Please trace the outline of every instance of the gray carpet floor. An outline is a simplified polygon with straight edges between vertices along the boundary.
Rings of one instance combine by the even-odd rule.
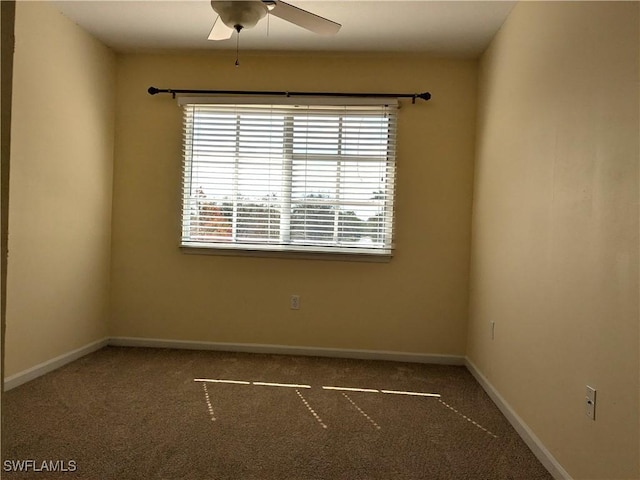
[[[502,479],[545,480],[552,479],[465,367],[309,357],[154,349],[108,347],[3,394],[2,478],[122,480],[127,479],[351,480],[378,479]],[[27,472],[16,471],[22,460],[33,460]]]

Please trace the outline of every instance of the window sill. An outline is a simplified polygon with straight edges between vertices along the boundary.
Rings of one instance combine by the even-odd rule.
[[[389,263],[393,254],[386,254],[359,252],[330,252],[318,251],[270,250],[247,247],[243,248],[233,247],[217,247],[180,246],[180,251],[184,254],[253,257],[293,259],[358,262],[383,263]]]

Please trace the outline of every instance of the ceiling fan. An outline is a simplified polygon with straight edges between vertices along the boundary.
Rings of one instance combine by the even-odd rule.
[[[211,5],[214,11],[218,14],[208,38],[210,40],[225,40],[230,38],[235,30],[239,33],[242,29],[254,27],[268,13],[315,33],[329,35],[337,33],[342,25],[279,0],[240,0],[222,1],[212,0]]]

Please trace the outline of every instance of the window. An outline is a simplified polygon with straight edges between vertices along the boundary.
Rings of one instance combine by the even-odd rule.
[[[184,111],[184,148],[182,238],[182,247],[326,253],[347,253],[389,256],[392,250],[395,165],[395,105],[332,106],[328,105],[258,105],[202,103],[202,98],[180,98]]]

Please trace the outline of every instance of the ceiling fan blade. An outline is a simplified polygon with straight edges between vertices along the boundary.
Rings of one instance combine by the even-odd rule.
[[[218,16],[215,21],[211,31],[208,37],[209,40],[216,40],[214,41],[225,40],[231,38],[234,30],[226,25],[224,23],[220,18],[220,16]]]
[[[269,13],[284,20],[299,26],[315,33],[326,35],[336,34],[342,25],[307,11],[281,1],[277,0],[272,3],[268,1],[272,6],[269,11]]]

